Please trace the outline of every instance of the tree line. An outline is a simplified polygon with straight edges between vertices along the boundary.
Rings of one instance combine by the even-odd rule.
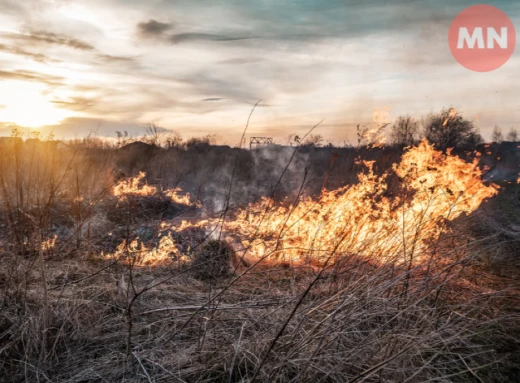
[[[425,138],[439,149],[444,150],[451,148],[472,148],[485,142],[474,122],[464,118],[455,108],[445,108],[437,113],[432,113],[419,120],[407,115],[398,117],[393,123],[379,124],[375,129],[357,125],[358,147],[371,147],[380,146],[384,140],[385,130],[388,139],[385,143],[401,147],[412,146]],[[309,136],[304,139],[292,133],[287,138],[288,145],[319,146],[333,146],[326,143],[324,137],[318,134]],[[492,142],[499,143],[506,141],[519,142],[519,130],[513,127],[504,135],[499,127],[495,126],[492,137]]]
[[[395,145],[406,146],[412,145],[422,138],[426,138],[430,142],[436,145],[438,149],[457,148],[472,148],[484,141],[478,130],[472,122],[466,119],[458,112],[452,108],[445,108],[439,113],[428,115],[421,123],[415,119],[409,116],[400,116],[391,127],[390,132],[390,142]],[[499,127],[496,125],[492,137],[492,142],[499,143],[503,141],[518,141],[518,129],[512,127],[505,137]]]

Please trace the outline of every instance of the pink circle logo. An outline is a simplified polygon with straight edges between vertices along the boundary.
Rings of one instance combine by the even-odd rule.
[[[479,72],[488,72],[497,69],[506,63],[512,55],[516,44],[516,35],[514,25],[508,16],[498,8],[488,5],[477,5],[467,8],[457,15],[449,28],[449,47],[455,59],[463,66],[468,69]]]

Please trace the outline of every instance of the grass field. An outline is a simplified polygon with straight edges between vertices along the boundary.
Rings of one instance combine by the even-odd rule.
[[[146,382],[516,382],[520,380],[520,317],[519,313],[520,189],[516,181],[484,182],[480,164],[445,155],[425,146],[402,153],[395,149],[336,149],[336,160],[331,160],[334,149],[280,148],[257,152],[210,146],[166,150],[142,144],[116,149],[83,140],[62,148],[44,143],[28,147],[15,144],[0,151],[0,381],[81,382],[141,381]]]

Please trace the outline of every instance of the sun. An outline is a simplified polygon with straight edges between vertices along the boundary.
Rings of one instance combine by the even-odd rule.
[[[57,124],[64,119],[73,115],[73,112],[63,109],[57,108],[48,98],[46,94],[46,86],[42,84],[19,81],[4,81],[0,83],[0,122],[15,124],[22,127],[33,128],[39,128],[44,126]]]

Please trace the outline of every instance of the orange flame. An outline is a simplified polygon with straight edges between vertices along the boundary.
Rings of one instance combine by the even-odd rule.
[[[386,138],[384,134],[384,130],[390,121],[390,108],[386,106],[382,108],[376,107],[373,112],[373,122],[375,123],[375,127],[366,131],[363,136],[364,141],[368,142],[370,147],[376,148],[381,147],[385,144]]]
[[[448,113],[448,117],[445,120],[443,124],[443,127],[446,127],[450,119],[451,118],[456,117],[457,113],[456,109],[454,108],[450,108]]]
[[[196,202],[191,202],[191,197],[190,193],[186,193],[184,196],[180,196],[176,193],[182,192],[182,188],[177,188],[173,189],[169,189],[164,192],[164,194],[170,198],[172,202],[173,202],[180,205],[193,206],[201,207],[201,205],[198,201]]]
[[[180,255],[176,242],[169,234],[161,238],[156,246],[148,246],[136,239],[129,243],[127,247],[125,242],[123,242],[119,245],[115,253],[109,254],[101,254],[107,259],[122,259],[127,263],[131,263],[135,266],[141,267],[148,266],[157,266],[170,264],[174,261],[181,263],[187,263],[190,257]]]
[[[238,212],[234,221],[224,223],[223,230],[238,235],[251,257],[264,257],[274,262],[323,263],[327,260],[355,254],[382,261],[414,259],[420,261],[423,256],[422,251],[446,229],[445,223],[477,209],[483,201],[497,193],[496,185],[486,186],[481,180],[481,173],[476,161],[467,163],[458,157],[436,151],[424,140],[420,145],[409,150],[403,155],[401,163],[393,165],[393,170],[402,183],[397,197],[391,198],[387,195],[388,187],[388,174],[376,175],[372,168],[374,162],[365,162],[369,172],[359,175],[359,183],[350,187],[344,187],[334,191],[323,191],[318,199],[303,198],[293,206],[278,206],[270,199],[266,198]],[[197,225],[219,225],[218,221],[209,221]]]
[[[114,186],[114,195],[118,197],[123,197],[128,195],[139,196],[148,196],[156,194],[157,188],[144,183],[146,173],[140,172],[137,176],[129,178],[125,180],[121,180],[118,184]]]
[[[145,181],[146,173],[141,171],[138,175],[121,181],[116,186],[115,184],[113,194],[118,197],[135,196],[149,196],[156,195],[158,191],[155,186],[148,185]],[[164,190],[163,194],[169,198],[173,202],[180,205],[193,206],[199,206],[199,203],[191,203],[191,197],[189,193],[183,196],[177,194],[183,190],[179,188],[178,188]]]

